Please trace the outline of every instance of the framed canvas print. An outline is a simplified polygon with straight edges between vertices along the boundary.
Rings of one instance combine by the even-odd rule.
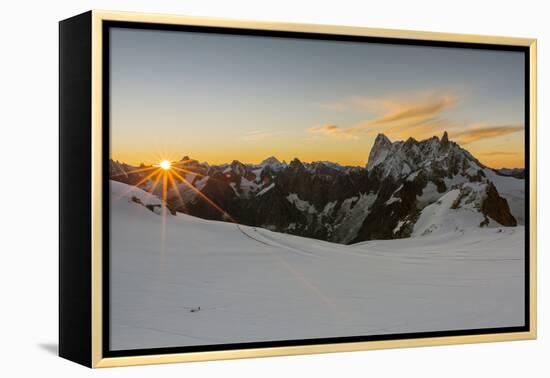
[[[332,26],[264,23],[174,16],[92,11],[60,22],[60,356],[87,366],[97,367],[478,342],[531,339],[536,337],[536,149],[536,41],[531,39],[447,34]]]

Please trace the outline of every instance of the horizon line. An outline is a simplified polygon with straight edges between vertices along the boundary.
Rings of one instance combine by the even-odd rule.
[[[197,161],[200,164],[207,164],[210,166],[216,166],[229,165],[236,161],[245,165],[259,165],[267,159],[274,158],[282,164],[289,165],[293,160],[297,160],[303,164],[324,163],[330,163],[339,165],[343,167],[362,168],[367,168],[368,160],[362,165],[346,164],[337,161],[327,160],[315,160],[309,161],[303,160],[296,156],[288,162],[284,159],[278,159],[274,154],[267,157],[256,162],[244,161],[238,159],[234,159],[230,161],[226,161],[219,163],[211,163],[207,160],[196,159],[190,156],[184,155],[189,160]],[[164,160],[169,160],[171,164],[176,164],[181,162],[185,159],[159,159],[159,161],[153,162],[149,162],[145,160],[138,163],[134,162],[130,163],[126,161],[114,158],[110,155],[109,160],[120,164],[124,164],[133,167],[147,166],[145,167],[153,166]],[[489,165],[485,163],[481,162],[482,164],[491,169],[525,169],[525,163],[521,166],[502,166],[498,167]],[[480,160],[477,156],[471,154],[475,159]],[[404,141],[396,141],[400,143]]]

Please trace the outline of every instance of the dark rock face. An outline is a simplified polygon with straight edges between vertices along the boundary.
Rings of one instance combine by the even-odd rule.
[[[504,226],[517,226],[517,222],[514,216],[511,214],[509,206],[506,200],[500,196],[497,190],[494,185],[491,183],[487,185],[486,197],[482,203],[482,208],[481,206],[482,213],[491,218],[499,223]]]
[[[258,226],[274,230],[289,230],[292,224],[299,225],[299,235],[306,231],[307,219],[306,214],[300,211],[287,200],[285,193],[281,190],[279,186],[275,185],[274,188],[269,191],[264,195],[255,197],[249,200],[242,200],[236,207],[235,213],[241,223],[254,226]]]
[[[245,164],[236,160],[224,165],[209,165],[187,157],[172,165],[180,169],[179,174],[190,177],[182,188],[185,196],[169,190],[168,208],[206,219],[231,221],[272,230],[341,243],[353,243],[367,240],[409,237],[423,209],[457,186],[470,183],[461,189],[461,197],[479,195],[468,188],[478,185],[487,189],[478,207],[489,223],[488,217],[504,226],[514,226],[518,223],[511,213],[507,200],[501,196],[495,186],[486,176],[490,170],[449,138],[446,131],[441,139],[434,137],[421,141],[410,138],[405,141],[392,142],[382,134],[378,135],[370,152],[366,167],[347,167],[329,162],[305,163],[296,158],[287,164],[273,157],[267,158],[260,164]],[[151,180],[144,180],[152,171],[148,167],[134,168],[122,163],[111,161],[110,171],[111,179],[147,188]],[[508,170],[496,173],[502,175],[520,175],[518,170]]]
[[[226,182],[212,179],[207,181],[207,182],[200,192],[203,195],[197,195],[194,200],[186,204],[184,213],[185,212],[191,215],[199,216],[202,218],[213,220],[227,220],[227,216],[225,212],[230,215],[229,210],[236,198],[236,194]],[[216,205],[214,207],[212,203]]]

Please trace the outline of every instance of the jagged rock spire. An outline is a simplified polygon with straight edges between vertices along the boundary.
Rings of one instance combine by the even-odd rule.
[[[444,133],[441,140],[441,147],[443,148],[447,148],[449,144],[449,140],[447,131],[444,131]]]
[[[391,142],[383,133],[379,133],[376,138],[374,144],[375,146],[380,145],[387,145],[391,144]]]
[[[442,143],[445,143],[449,141],[447,130],[446,132],[445,130],[441,140]]]
[[[388,151],[392,147],[392,143],[383,133],[379,133],[376,138],[370,152],[366,168],[369,169],[383,161],[387,155]]]
[[[434,136],[424,140],[416,141],[411,137],[406,142],[400,141],[392,142],[383,134],[378,135],[370,152],[368,162],[366,168],[370,171],[377,167],[377,175],[390,176],[397,178],[425,166],[429,162],[430,167],[433,161],[439,164],[459,164],[456,162],[467,160],[479,167],[483,166],[466,151],[460,148],[460,146],[449,140],[448,132],[444,132],[442,137]]]

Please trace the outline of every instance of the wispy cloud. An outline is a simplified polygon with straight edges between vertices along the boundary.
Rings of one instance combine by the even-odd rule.
[[[412,122],[417,124],[421,124],[425,122],[429,122],[446,110],[455,105],[456,101],[456,98],[446,96],[439,98],[436,97],[420,99],[416,102],[408,103],[400,103],[398,102],[391,104],[391,109],[388,113],[381,116],[370,121],[370,125],[383,125],[399,123],[403,122],[408,123]]]
[[[461,144],[469,144],[480,140],[502,136],[522,131],[524,130],[524,125],[489,125],[483,124],[483,125],[471,127],[463,131],[455,132],[451,133],[451,138],[455,140]]]
[[[267,130],[252,130],[244,133],[244,135],[239,138],[243,141],[252,142],[267,139],[273,136],[278,133]]]
[[[315,126],[308,129],[309,133],[317,134],[321,134],[335,137],[341,139],[357,139],[358,137],[355,132],[352,128],[342,128],[336,125],[332,124],[326,124],[328,125]]]
[[[332,124],[308,128],[308,132],[326,135],[344,139],[357,138],[359,134],[373,132],[385,132],[395,137],[399,137],[406,133],[409,137],[414,129],[415,134],[422,133],[429,134],[435,131],[439,131],[446,125],[453,125],[443,116],[444,112],[453,107],[458,101],[458,97],[451,93],[445,93],[438,91],[420,91],[412,93],[408,93],[395,96],[377,97],[351,97],[339,102],[327,104],[323,107],[337,111],[360,111],[371,114],[371,117],[357,124],[347,127],[342,127]]]
[[[470,124],[450,119],[447,111],[459,104],[459,97],[451,92],[427,90],[382,97],[350,97],[340,101],[323,105],[324,108],[339,112],[348,111],[364,112],[366,120],[347,127],[331,124],[312,127],[306,130],[311,134],[323,135],[340,139],[358,139],[361,134],[376,133],[384,133],[393,139],[405,139],[411,136],[418,138],[424,138],[440,134],[447,129],[451,138],[464,145],[482,140],[510,134],[524,130],[523,125],[519,124],[506,125],[476,124]]]

